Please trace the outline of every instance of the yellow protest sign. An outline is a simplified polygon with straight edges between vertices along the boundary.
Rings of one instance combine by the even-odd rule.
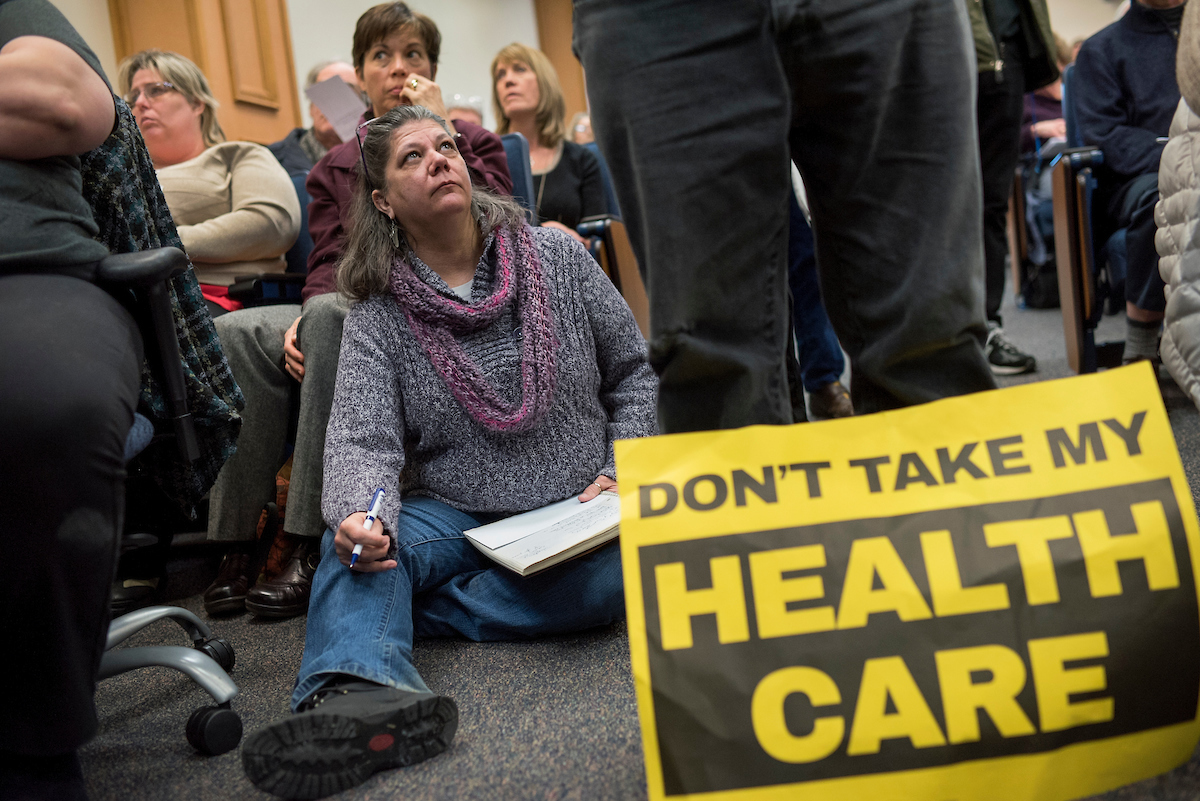
[[[1159,773],[1188,760],[1200,737],[1200,614],[1196,577],[1198,534],[1195,509],[1157,386],[1147,364],[1117,370],[950,399],[904,410],[815,424],[664,436],[616,443],[622,502],[621,539],[631,651],[651,798],[762,799],[1067,799],[1085,796]]]

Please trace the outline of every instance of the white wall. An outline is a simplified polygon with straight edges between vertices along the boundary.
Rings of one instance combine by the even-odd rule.
[[[80,34],[98,57],[111,83],[116,81],[116,66],[115,49],[108,7],[106,0],[51,0]]]
[[[455,93],[484,98],[485,125],[493,127],[489,70],[492,59],[501,48],[515,40],[537,47],[538,39],[533,0],[407,0],[409,6],[434,20],[442,34],[437,80],[447,100]],[[302,87],[311,65],[323,60],[336,59],[350,60],[353,33],[357,17],[380,0],[287,0],[298,87]],[[305,126],[310,124],[307,102],[302,102]]]
[[[1114,21],[1118,3],[1107,0],[1047,0],[1053,30],[1069,43],[1079,38],[1086,38]]]

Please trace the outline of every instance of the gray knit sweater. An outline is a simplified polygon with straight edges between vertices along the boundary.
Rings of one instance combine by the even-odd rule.
[[[532,430],[519,433],[495,433],[475,421],[457,401],[410,330],[402,309],[389,294],[355,304],[345,321],[333,407],[327,431],[322,508],[325,521],[334,530],[349,514],[366,509],[376,487],[387,490],[380,519],[392,533],[403,495],[422,494],[468,512],[510,514],[530,510],[583,491],[600,474],[616,478],[612,442],[656,433],[657,380],[647,362],[646,346],[629,308],[591,256],[565,232],[535,227],[533,235],[552,301],[557,350],[557,385],[551,410]],[[509,402],[519,401],[521,328],[512,306],[492,326],[457,341]],[[489,240],[473,281],[472,300],[476,302],[490,294],[494,273],[494,249]],[[437,274],[414,257],[414,272],[449,298],[455,296]]]

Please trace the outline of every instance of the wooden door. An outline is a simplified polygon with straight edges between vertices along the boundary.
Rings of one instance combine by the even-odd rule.
[[[301,120],[285,0],[108,0],[118,61],[141,50],[152,48],[177,52],[194,61],[205,74],[220,105],[217,116],[229,140],[246,140],[266,144],[282,138]]]

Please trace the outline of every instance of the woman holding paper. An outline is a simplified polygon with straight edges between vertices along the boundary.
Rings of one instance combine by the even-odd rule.
[[[216,116],[217,102],[202,71],[190,60],[173,52],[145,50],[126,58],[119,67],[118,84],[139,125],[185,249],[194,266],[211,313],[216,315],[242,306],[228,297],[227,288],[238,275],[285,271],[284,255],[298,237],[301,211],[296,191],[286,171],[266,147],[250,142],[227,141]]]
[[[307,721],[284,720],[249,738],[242,751],[249,776],[260,788],[287,797],[316,785],[331,793],[359,783],[376,770],[414,762],[445,750],[458,723],[453,700],[430,693],[411,661],[413,636],[463,636],[477,641],[525,639],[612,623],[624,614],[620,556],[615,542],[525,579],[490,561],[464,540],[463,530],[575,496],[583,502],[616,485],[612,441],[655,433],[656,382],[632,313],[592,258],[567,233],[527,225],[517,204],[473,185],[445,121],[421,106],[400,106],[366,125],[361,142],[364,169],[350,214],[350,234],[338,272],[339,289],[356,302],[346,319],[333,409],[327,433],[323,507],[325,519],[339,524],[325,535],[309,613],[306,646],[292,705]],[[386,491],[377,524],[365,530],[366,505],[380,486]],[[350,567],[353,550],[362,544],[361,557]]]

